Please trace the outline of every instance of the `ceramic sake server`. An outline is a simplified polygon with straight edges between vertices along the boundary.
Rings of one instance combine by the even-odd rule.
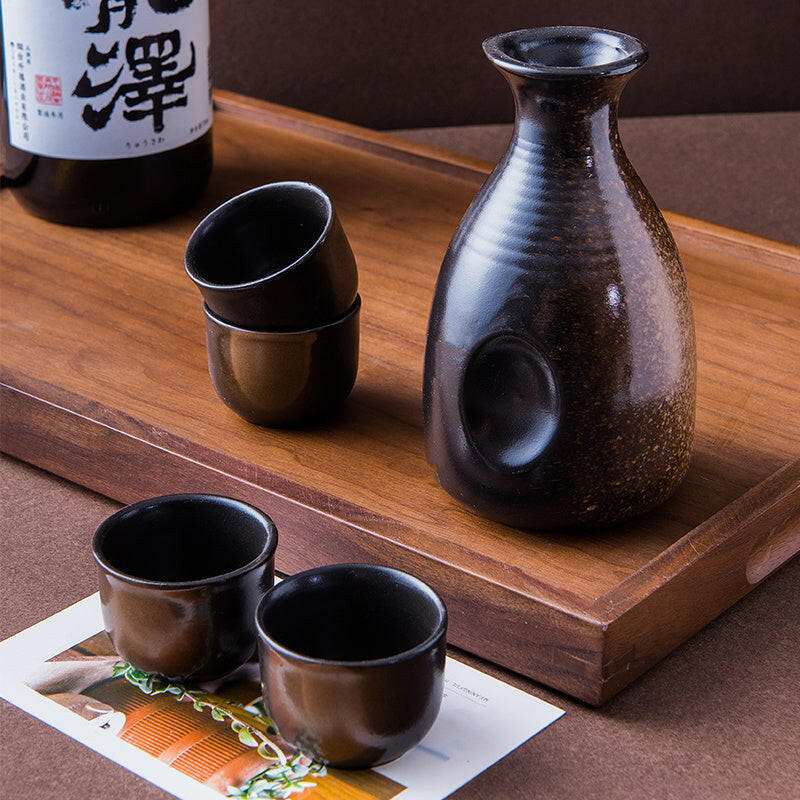
[[[692,311],[683,268],[669,227],[623,150],[617,126],[618,101],[626,84],[648,58],[641,41],[623,33],[588,27],[555,27],[512,31],[484,41],[485,54],[511,85],[518,116],[508,151],[475,197],[449,247],[440,272],[430,317],[424,376],[424,408],[427,454],[443,487],[457,500],[484,516],[516,527],[564,528],[614,523],[644,512],[671,496],[688,470],[694,426],[696,357]]]

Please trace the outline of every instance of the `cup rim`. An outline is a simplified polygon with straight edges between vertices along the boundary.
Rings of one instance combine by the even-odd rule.
[[[361,297],[357,292],[354,302],[345,313],[332,320],[317,326],[300,328],[250,328],[241,326],[224,319],[217,314],[204,301],[203,306],[204,313],[207,319],[217,326],[236,332],[269,338],[291,337],[305,334],[316,333],[342,325],[351,317],[359,312],[362,304]]]
[[[255,610],[255,622],[259,641],[285,657],[302,663],[333,667],[347,667],[355,669],[395,665],[412,659],[429,649],[445,636],[447,630],[448,618],[446,605],[437,592],[422,580],[401,570],[376,564],[358,563],[340,563],[310,569],[286,577],[269,589],[260,600]],[[316,657],[301,653],[282,644],[267,633],[262,623],[262,611],[274,595],[279,594],[294,581],[310,575],[321,575],[353,569],[401,577],[405,581],[411,580],[416,587],[429,597],[440,613],[440,618],[435,630],[421,642],[413,647],[392,655],[374,659],[360,660],[341,660]]]
[[[198,287],[215,291],[228,291],[235,292],[270,282],[309,259],[329,234],[332,227],[335,214],[331,198],[321,187],[311,182],[298,180],[272,182],[255,187],[235,195],[214,208],[197,224],[188,239],[184,258],[184,267],[188,276]],[[191,254],[196,247],[203,228],[208,225],[228,208],[241,202],[250,195],[268,194],[281,187],[290,187],[309,191],[322,199],[326,207],[326,221],[320,234],[314,242],[297,258],[277,271],[252,280],[234,284],[209,282],[200,277],[193,268]]]
[[[98,527],[93,536],[91,545],[93,558],[102,570],[118,579],[134,585],[167,590],[193,588],[224,583],[251,571],[272,559],[276,551],[278,540],[277,527],[271,517],[256,507],[243,501],[225,496],[203,493],[177,493],[148,498],[125,506],[105,519]],[[109,532],[124,514],[137,511],[148,506],[164,504],[183,500],[223,502],[228,506],[233,505],[255,518],[261,523],[267,532],[266,541],[261,551],[255,558],[238,568],[204,578],[187,581],[162,581],[138,577],[127,573],[110,564],[101,553],[101,547]]]
[[[524,77],[533,77],[559,79],[586,76],[610,76],[627,74],[646,62],[649,54],[646,45],[637,37],[615,30],[589,26],[545,26],[519,29],[494,35],[484,40],[482,46],[487,57],[496,67],[507,72]],[[598,64],[569,66],[548,64],[543,62],[529,62],[516,58],[508,52],[507,45],[516,44],[526,39],[566,36],[604,37],[626,48],[626,54],[616,59]]]

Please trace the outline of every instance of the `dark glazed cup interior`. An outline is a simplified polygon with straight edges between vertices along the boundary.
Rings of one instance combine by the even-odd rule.
[[[352,390],[357,375],[359,348],[359,317],[361,302],[358,296],[355,302],[345,315],[324,325],[304,330],[280,331],[265,331],[242,328],[225,322],[205,306],[208,360],[211,379],[217,394],[231,409],[248,421],[263,426],[296,426],[328,416],[338,410]]]
[[[221,677],[245,663],[253,655],[256,639],[252,616],[259,599],[273,584],[277,530],[269,516],[241,501],[211,495],[185,494],[152,498],[123,508],[100,525],[93,538],[93,555],[99,567],[101,601],[106,628],[119,655],[143,670],[159,673],[175,680],[200,681]]]
[[[447,612],[442,601],[426,583],[397,570],[373,565],[343,564],[305,571],[283,581],[267,594],[259,605],[256,617],[260,640],[265,702],[284,739],[312,757],[341,768],[364,768],[392,761],[416,745],[433,725],[441,704],[446,645]]]
[[[185,264],[187,273],[199,288],[209,309],[225,321],[248,328],[277,329],[311,327],[338,318],[353,305],[357,291],[357,270],[353,254],[328,195],[316,185],[302,182],[280,182],[256,188],[230,199],[208,215],[192,233],[187,246]]]

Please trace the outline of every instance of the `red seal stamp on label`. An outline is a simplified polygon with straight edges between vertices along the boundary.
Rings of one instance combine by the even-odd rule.
[[[59,76],[43,75],[36,74],[35,77],[35,91],[37,103],[45,105],[58,106],[62,105],[62,95],[61,82]]]

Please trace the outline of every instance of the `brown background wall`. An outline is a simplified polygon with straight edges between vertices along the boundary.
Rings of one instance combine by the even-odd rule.
[[[800,110],[800,46],[800,3],[795,0],[672,0],[595,0],[589,3],[564,0],[241,0],[212,0],[212,27],[215,82],[220,87],[365,125],[383,128],[487,123],[510,120],[512,111],[510,95],[484,57],[479,43],[490,34],[515,28],[559,24],[597,25],[624,31],[640,37],[651,49],[651,62],[625,93],[623,112],[630,116],[743,111]]]

